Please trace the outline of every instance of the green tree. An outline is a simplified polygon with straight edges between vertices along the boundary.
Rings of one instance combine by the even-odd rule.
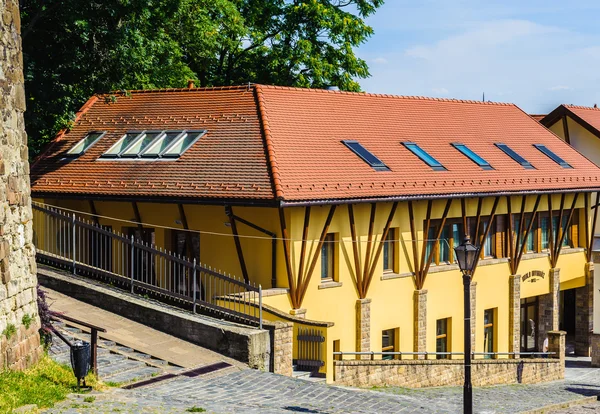
[[[355,55],[353,48],[365,42],[373,31],[363,20],[375,12],[384,0],[57,0],[21,0],[21,10],[27,103],[26,122],[32,154],[37,154],[59,129],[69,125],[76,111],[92,93],[124,89],[141,89],[163,87],[183,87],[188,79],[193,79],[201,86],[233,85],[249,82],[319,88],[334,84],[344,90],[360,90],[357,80],[369,76],[367,63]]]

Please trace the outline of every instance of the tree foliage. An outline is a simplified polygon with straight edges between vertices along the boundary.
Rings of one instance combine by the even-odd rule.
[[[69,125],[76,111],[92,93],[114,90],[165,87],[183,87],[188,79],[193,79],[201,86],[229,85],[249,82],[319,88],[334,84],[344,90],[360,90],[357,80],[369,76],[367,63],[355,55],[353,48],[366,41],[373,31],[363,20],[375,12],[384,0],[40,0],[21,0],[21,7],[26,89],[28,101],[26,120],[32,152],[36,153],[60,129]]]

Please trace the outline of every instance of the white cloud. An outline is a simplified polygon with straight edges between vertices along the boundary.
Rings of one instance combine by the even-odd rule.
[[[554,91],[569,90],[573,89],[571,87],[563,85],[559,85],[551,87],[547,90]]]
[[[432,88],[431,90],[434,94],[441,95],[447,95],[449,92],[449,90],[445,88],[441,87],[443,88]]]
[[[378,57],[372,60],[372,62],[376,64],[387,64],[388,62],[388,60],[382,57]]]

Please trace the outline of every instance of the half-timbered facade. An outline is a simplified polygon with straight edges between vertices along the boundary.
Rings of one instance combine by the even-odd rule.
[[[72,129],[61,133],[32,167],[32,189],[35,200],[92,217],[99,225],[133,236],[264,286],[269,319],[293,321],[296,333],[309,324],[322,340],[321,370],[331,379],[335,351],[461,352],[463,334],[462,279],[452,251],[468,234],[482,249],[472,287],[474,351],[503,353],[540,350],[547,331],[558,329],[563,320],[572,320],[582,354],[589,347],[591,251],[595,210],[590,208],[590,194],[600,188],[600,169],[514,105],[250,85],[241,87],[146,91],[133,91],[125,95],[93,97],[81,110]],[[583,289],[582,306],[569,306],[560,300],[562,290]],[[297,341],[294,356],[300,358]]]

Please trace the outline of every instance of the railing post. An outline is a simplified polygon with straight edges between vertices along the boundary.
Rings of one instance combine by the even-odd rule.
[[[75,254],[76,238],[76,230],[75,225],[76,227],[76,222],[75,213],[73,213],[72,218],[72,227],[71,225],[72,231],[72,254],[73,272],[74,276],[76,273],[76,258]]]
[[[196,313],[196,297],[197,293],[196,280],[196,260],[194,257],[193,264],[193,282],[192,280],[193,286],[193,312]]]
[[[261,330],[263,326],[262,303],[262,287],[259,283],[259,327]]]
[[[131,293],[134,293],[134,257],[135,259],[134,250],[134,235],[132,235],[130,244],[131,248],[131,258],[130,256],[131,264],[130,266],[131,270]]]

